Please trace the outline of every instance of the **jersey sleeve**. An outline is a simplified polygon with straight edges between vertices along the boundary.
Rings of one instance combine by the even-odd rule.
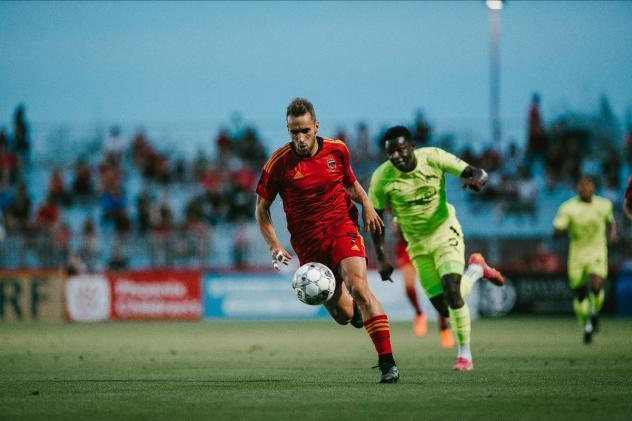
[[[433,167],[449,173],[457,177],[461,175],[464,170],[468,167],[468,164],[452,154],[438,148],[432,148],[431,152],[428,155],[427,161],[429,165]]]
[[[263,198],[269,201],[273,201],[281,189],[282,171],[282,167],[277,159],[277,161],[272,163],[270,161],[264,166],[256,189],[256,193]]]
[[[379,210],[383,210],[387,205],[387,198],[385,192],[383,179],[382,174],[383,172],[378,168],[372,175],[369,187],[368,195],[369,199],[372,203],[375,209]]]
[[[352,169],[350,161],[350,155],[347,147],[344,143],[340,145],[340,149],[342,153],[343,163],[343,184],[346,186],[350,186],[355,183],[356,177]]]
[[[564,203],[559,209],[553,221],[553,228],[560,230],[567,230],[570,222],[570,218],[567,211],[567,207]]]

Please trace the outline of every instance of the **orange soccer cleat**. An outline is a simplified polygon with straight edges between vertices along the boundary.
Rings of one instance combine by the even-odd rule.
[[[469,360],[465,358],[459,357],[456,361],[453,367],[454,371],[473,371],[474,367],[472,361]]]
[[[440,345],[444,348],[454,348],[455,344],[455,340],[452,332],[450,328],[445,328],[447,329],[441,329],[439,333]]]
[[[421,337],[425,336],[427,333],[427,321],[424,315],[422,314],[418,314],[415,318],[413,322],[413,331],[416,336]]]
[[[499,271],[492,267],[487,264],[482,254],[478,253],[473,253],[469,258],[468,265],[476,264],[481,266],[483,269],[483,278],[491,282],[495,285],[499,286],[503,286],[505,282],[504,277]]]

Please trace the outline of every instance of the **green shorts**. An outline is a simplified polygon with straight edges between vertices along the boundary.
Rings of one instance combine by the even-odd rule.
[[[568,260],[568,276],[570,287],[573,289],[579,288],[585,286],[589,275],[595,275],[604,279],[607,277],[608,271],[607,256],[596,256],[590,259],[582,258],[584,259],[570,258]]]
[[[462,275],[465,264],[464,252],[465,248],[461,226],[455,216],[451,216],[430,235],[409,239],[407,250],[416,269],[422,286],[428,298],[432,298],[443,293],[443,288],[441,282],[441,277],[450,274]],[[410,247],[413,242],[415,247]]]

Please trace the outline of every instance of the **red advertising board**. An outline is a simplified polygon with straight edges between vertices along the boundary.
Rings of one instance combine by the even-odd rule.
[[[202,314],[201,291],[201,272],[188,270],[148,270],[107,274],[110,284],[112,306],[111,311],[111,318],[115,320],[163,320],[176,319],[196,320],[200,319]]]

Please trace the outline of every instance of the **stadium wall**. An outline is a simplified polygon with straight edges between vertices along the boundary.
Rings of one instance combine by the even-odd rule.
[[[63,301],[64,277],[61,272],[51,271],[0,271],[0,321],[59,321],[63,319]]]

